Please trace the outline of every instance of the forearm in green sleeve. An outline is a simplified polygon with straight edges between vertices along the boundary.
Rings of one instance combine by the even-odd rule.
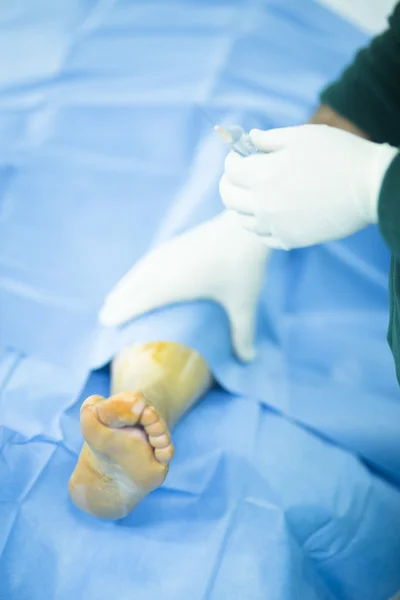
[[[346,131],[363,138],[368,139],[368,135],[360,129],[353,123],[338,113],[329,106],[322,103],[308,121],[308,123],[315,124],[322,124]]]
[[[330,107],[340,115],[352,123],[369,138],[377,142],[385,142],[397,147],[400,146],[400,4],[398,4],[389,20],[389,29],[382,34],[373,39],[369,46],[358,53],[352,65],[345,70],[340,79],[327,87],[321,94],[321,102]]]
[[[379,201],[378,213],[380,230],[390,249],[395,258],[400,262],[400,151],[395,157],[389,167],[384,177],[380,192]]]

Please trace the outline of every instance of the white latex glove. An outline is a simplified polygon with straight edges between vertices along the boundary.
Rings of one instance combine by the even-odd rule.
[[[269,251],[257,238],[243,229],[234,213],[226,212],[180,235],[157,247],[138,261],[120,281],[107,297],[99,316],[102,324],[106,326],[116,326],[154,309],[174,303],[199,299],[210,299],[219,303],[225,310],[230,321],[232,344],[237,357],[245,362],[255,357],[254,343],[256,308],[265,272],[265,266]]]
[[[288,249],[307,246],[345,237],[368,225],[377,222],[379,192],[385,172],[398,150],[387,145],[372,143],[347,132],[323,125],[304,125],[302,126],[267,131],[253,130],[250,134],[252,141],[260,150],[271,153],[254,155],[244,158],[232,152],[228,155],[225,165],[225,172],[220,182],[220,193],[225,206],[238,212],[243,226],[261,237],[265,244],[274,248]]]

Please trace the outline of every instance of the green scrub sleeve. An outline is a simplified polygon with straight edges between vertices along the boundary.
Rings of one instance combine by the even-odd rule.
[[[321,102],[329,106],[342,116],[346,118],[357,126],[368,135],[371,140],[378,142],[385,142],[397,147],[400,147],[400,3],[398,3],[389,19],[389,28],[383,33],[374,38],[367,47],[360,50],[357,54],[352,64],[344,71],[339,79],[323,90],[320,96]]]
[[[396,260],[400,262],[400,153],[398,153],[391,163],[384,177],[380,192],[378,209],[379,225],[382,234]]]

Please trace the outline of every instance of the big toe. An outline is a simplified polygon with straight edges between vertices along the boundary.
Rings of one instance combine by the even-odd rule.
[[[80,423],[83,436],[88,443],[96,450],[103,451],[107,449],[112,437],[112,430],[102,424],[99,419],[97,413],[97,407],[104,403],[105,399],[101,396],[89,396],[82,405],[80,415]]]
[[[96,409],[97,415],[102,424],[109,427],[118,428],[129,426],[133,426],[137,424],[146,406],[146,401],[141,393],[123,392],[110,397],[109,399],[96,405]]]

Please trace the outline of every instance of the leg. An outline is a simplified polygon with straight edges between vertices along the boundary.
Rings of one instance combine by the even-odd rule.
[[[112,362],[111,390],[113,395],[108,399],[97,396],[88,397],[81,407],[81,427],[85,442],[76,467],[70,479],[69,489],[72,500],[81,509],[100,518],[117,519],[125,516],[151,491],[160,486],[166,477],[173,452],[169,431],[178,421],[212,385],[212,377],[205,361],[197,352],[179,344],[167,342],[159,342],[125,348]]]

